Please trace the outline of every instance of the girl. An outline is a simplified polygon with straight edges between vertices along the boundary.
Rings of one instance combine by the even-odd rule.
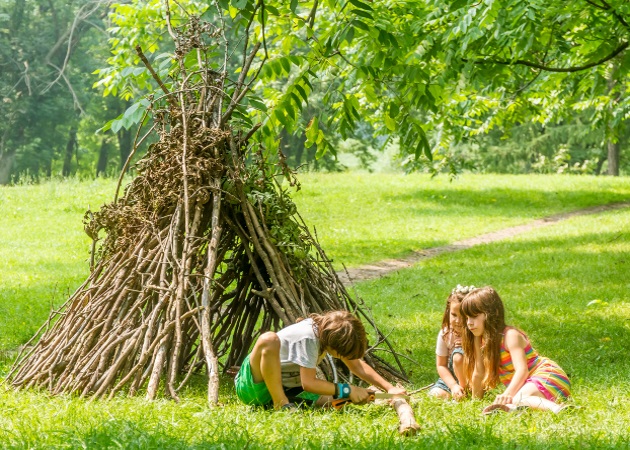
[[[348,311],[334,311],[323,314],[312,314],[309,318],[287,327],[277,332],[266,332],[259,337],[251,352],[245,359],[235,379],[237,397],[245,403],[252,405],[272,405],[277,409],[293,409],[297,406],[291,400],[313,402],[319,406],[325,406],[334,398],[348,398],[354,403],[364,403],[368,400],[370,393],[367,389],[342,383],[337,384],[316,378],[316,368],[327,353],[343,361],[352,373],[365,381],[393,394],[406,394],[405,390],[392,385],[384,379],[371,367],[361,359],[367,348],[367,339],[365,330],[359,319]]]
[[[458,284],[448,297],[442,321],[442,326],[438,334],[436,348],[436,365],[439,378],[428,394],[444,399],[452,398],[457,401],[464,397],[468,378],[464,369],[464,352],[462,348],[461,338],[463,330],[463,324],[460,313],[460,304],[464,297],[476,287],[472,286],[462,286]]]
[[[526,334],[513,327],[506,326],[504,318],[504,306],[497,292],[491,286],[473,290],[462,300],[461,311],[466,321],[467,328],[464,332],[462,340],[466,363],[466,372],[470,377],[473,396],[481,398],[488,389],[494,387],[501,381],[506,387],[505,391],[497,396],[493,404],[484,409],[483,414],[499,411],[511,412],[521,407],[530,407],[542,410],[550,410],[557,413],[566,407],[555,402],[566,400],[570,395],[570,382],[565,372],[552,360],[542,357],[533,349]]]

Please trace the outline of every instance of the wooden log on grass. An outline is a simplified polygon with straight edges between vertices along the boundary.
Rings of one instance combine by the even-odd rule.
[[[397,413],[399,420],[399,429],[398,427],[399,434],[406,436],[414,436],[420,429],[420,425],[416,422],[414,413],[412,408],[406,400],[402,399],[393,399],[391,403]]]

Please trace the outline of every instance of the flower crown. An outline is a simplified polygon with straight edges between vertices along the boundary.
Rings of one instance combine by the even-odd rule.
[[[473,285],[467,286],[463,286],[459,284],[452,290],[452,294],[467,294],[477,288]]]

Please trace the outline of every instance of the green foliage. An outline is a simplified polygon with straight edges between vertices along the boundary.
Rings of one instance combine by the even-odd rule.
[[[567,173],[600,175],[606,159],[604,130],[593,129],[591,125],[576,118],[571,122],[563,123],[546,127],[532,123],[513,126],[508,133],[497,130],[476,137],[463,144],[453,146],[449,151],[450,160],[458,164],[461,170],[466,168],[487,173]],[[621,164],[622,169],[628,168],[628,164]]]
[[[100,92],[91,89],[96,77],[92,73],[98,65],[103,65],[108,53],[102,29],[106,26],[103,19],[109,0],[93,2],[52,0],[44,3],[24,0],[0,1],[0,114],[4,119],[0,124],[0,185],[23,179],[37,180],[41,177],[58,176],[65,172],[94,178],[99,150],[103,140],[109,141],[113,150],[116,139],[109,133],[95,136],[95,131],[108,121],[122,113],[120,99],[103,99]],[[73,129],[76,133],[77,145],[73,148],[69,143]],[[108,158],[113,165],[118,165],[117,155],[111,153]],[[114,171],[112,167],[104,172]]]
[[[305,147],[316,146],[318,157],[335,150],[335,134],[344,139],[352,136],[360,120],[368,122],[377,136],[397,139],[402,151],[408,155],[408,168],[457,171],[451,150],[452,146],[494,129],[504,130],[515,124],[538,123],[548,127],[558,122],[571,124],[577,111],[607,140],[617,141],[623,136],[628,105],[625,93],[630,65],[626,50],[628,43],[627,5],[587,2],[580,8],[561,0],[522,2],[517,0],[407,1],[343,1],[258,2],[244,1],[220,2],[220,12],[211,5],[202,17],[225,21],[230,40],[236,44],[235,58],[245,57],[258,42],[264,45],[247,75],[253,83],[251,94],[238,109],[241,126],[262,125],[256,137],[272,153],[277,147],[279,130],[306,135]],[[130,47],[141,41],[157,55],[162,45],[163,22],[144,22],[160,8],[149,3],[134,2],[117,7],[113,20],[117,23],[114,53],[113,66],[101,72],[109,89],[133,92],[130,86],[147,87],[147,73],[127,70],[138,63]],[[204,6],[191,0],[177,3],[194,12],[202,12]],[[308,107],[319,92],[324,93],[316,110]]]

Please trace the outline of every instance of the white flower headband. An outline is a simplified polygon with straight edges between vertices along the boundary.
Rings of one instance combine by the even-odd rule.
[[[477,288],[473,285],[469,286],[463,286],[459,284],[452,290],[452,294],[467,294]]]

